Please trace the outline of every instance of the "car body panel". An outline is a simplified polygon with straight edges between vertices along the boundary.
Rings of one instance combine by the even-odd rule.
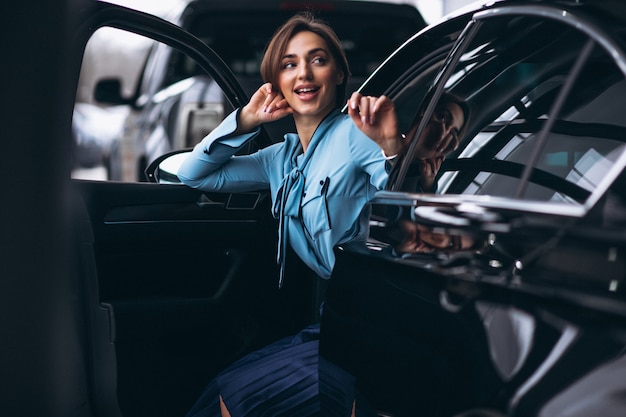
[[[415,164],[408,155],[396,167],[386,191],[379,192],[364,213],[370,221],[370,240],[364,245],[343,245],[336,249],[337,263],[330,281],[322,319],[321,355],[354,376],[360,393],[382,415],[563,416],[575,413],[620,415],[624,405],[606,398],[605,384],[612,384],[612,394],[625,388],[607,369],[622,362],[626,338],[624,288],[626,238],[621,213],[624,207],[624,124],[622,114],[625,48],[621,6],[613,16],[604,1],[583,3],[505,1],[465,10],[423,30],[394,53],[360,89],[364,94],[387,94],[397,105],[401,124],[406,130],[425,96],[426,121],[439,91],[450,91],[469,101],[472,111],[468,133],[458,149],[447,157],[441,168],[437,195],[412,192]],[[434,236],[444,242],[460,242],[458,248],[427,245]]]

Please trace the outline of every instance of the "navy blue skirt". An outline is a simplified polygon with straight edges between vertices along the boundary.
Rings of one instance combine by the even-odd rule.
[[[318,323],[305,329],[294,336],[282,339],[248,355],[234,363],[221,373],[210,383],[186,417],[221,417],[219,402],[220,394],[232,417],[278,417],[282,416],[297,417],[326,416],[349,417],[356,397],[354,377],[319,357],[319,342],[320,328]],[[357,402],[357,413],[366,404]],[[356,415],[371,415],[368,411]]]

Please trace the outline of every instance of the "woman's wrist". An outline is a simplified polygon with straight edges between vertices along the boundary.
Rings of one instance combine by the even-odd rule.
[[[256,121],[254,117],[248,112],[247,106],[243,106],[245,107],[240,108],[238,112],[238,130],[237,128],[238,133],[247,133],[252,131],[259,125],[254,121]]]
[[[405,141],[406,137],[404,134],[400,134],[400,135],[394,138],[387,141],[384,147],[381,146],[382,152],[383,157],[388,161],[396,159],[404,150],[406,144]]]

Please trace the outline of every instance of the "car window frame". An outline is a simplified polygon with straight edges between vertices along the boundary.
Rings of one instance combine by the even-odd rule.
[[[444,90],[444,85],[448,80],[456,64],[482,24],[490,19],[505,16],[520,16],[538,17],[550,20],[554,20],[572,27],[586,35],[589,41],[597,45],[607,52],[626,78],[626,58],[622,55],[614,54],[610,51],[622,49],[605,31],[594,22],[582,17],[574,15],[558,8],[543,6],[521,6],[504,6],[499,8],[478,11],[472,15],[462,32],[456,40],[428,93],[431,97],[422,120],[414,137],[419,137],[435,107],[436,102]],[[601,182],[580,207],[567,207],[566,211],[578,217],[584,216],[598,201],[621,172],[626,162],[626,152],[622,151],[621,155],[615,162]],[[385,190],[387,192],[402,192],[402,185],[409,171],[411,158],[406,158],[395,167]],[[518,198],[505,198],[498,201],[498,206],[509,201],[511,208],[519,209],[519,203],[541,211],[554,212],[555,208],[565,206],[557,203],[539,204],[535,202],[526,202]],[[556,117],[555,112],[550,112],[545,125],[549,127]],[[524,180],[526,184],[530,179],[530,174],[534,167],[528,165]],[[572,87],[562,86],[560,93],[567,97]],[[408,151],[409,155],[414,152],[417,141],[412,141]],[[461,201],[467,198],[467,194],[454,197]],[[428,196],[436,200],[440,195]],[[448,195],[444,198],[449,201],[452,196]],[[470,200],[476,200],[475,196],[470,196]],[[539,209],[543,205],[545,209]]]

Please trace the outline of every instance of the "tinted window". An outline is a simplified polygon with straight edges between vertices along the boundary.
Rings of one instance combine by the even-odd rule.
[[[626,122],[622,115],[626,100],[626,86],[623,75],[607,53],[599,45],[595,45],[558,111],[554,110],[555,103],[589,37],[576,30],[555,21],[528,17],[511,19],[507,17],[484,22],[456,65],[445,85],[445,90],[465,99],[471,106],[472,114],[468,132],[457,150],[448,156],[441,169],[437,192],[443,193],[487,195],[574,204],[583,203],[600,185],[623,150],[626,137]],[[525,167],[533,166],[528,184],[523,180]],[[545,138],[540,138],[548,120],[551,126]],[[415,174],[416,169],[408,171],[408,179]],[[409,180],[403,188],[410,191]]]

